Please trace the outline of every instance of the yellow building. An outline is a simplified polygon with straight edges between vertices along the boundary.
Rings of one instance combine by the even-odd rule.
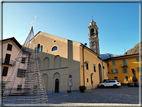
[[[134,69],[135,71],[136,76],[139,82],[140,82],[141,77],[142,79],[140,68],[140,63],[139,54],[134,54],[130,55],[124,55],[116,57],[114,57],[106,59],[104,60],[107,62],[108,66],[108,78],[111,79],[116,79],[122,83],[125,83],[132,82],[133,74],[131,69]]]

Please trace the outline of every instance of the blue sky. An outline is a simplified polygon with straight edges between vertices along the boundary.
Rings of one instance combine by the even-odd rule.
[[[34,15],[37,16],[35,20],[34,27],[34,32],[35,34],[39,32],[40,31],[47,33],[64,38],[79,42],[88,44],[87,46],[89,47],[89,43],[88,28],[89,24],[91,21],[93,15],[93,19],[96,23],[99,29],[99,35],[100,54],[109,53],[120,55],[124,54],[124,52],[134,47],[139,41],[139,3],[4,3],[3,6],[3,39],[14,37],[19,41],[19,43],[23,44],[30,30],[32,19],[33,21]]]

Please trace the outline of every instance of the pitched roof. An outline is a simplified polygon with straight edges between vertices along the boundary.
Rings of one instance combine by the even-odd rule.
[[[12,38],[3,39],[2,42],[9,40],[10,40],[14,42],[15,42],[16,45],[21,49],[22,46],[21,45],[14,37],[10,37]]]
[[[105,61],[118,59],[130,58],[135,57],[139,57],[139,53],[137,54],[125,55],[114,57],[108,58],[103,61]]]

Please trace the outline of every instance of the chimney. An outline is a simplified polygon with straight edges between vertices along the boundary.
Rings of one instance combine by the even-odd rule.
[[[111,59],[111,54],[109,56]]]

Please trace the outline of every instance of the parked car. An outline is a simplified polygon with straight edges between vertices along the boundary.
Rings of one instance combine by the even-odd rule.
[[[113,88],[121,87],[121,83],[119,81],[115,80],[106,80],[105,82],[101,83],[100,83],[99,87],[103,88],[104,87],[115,87]]]

